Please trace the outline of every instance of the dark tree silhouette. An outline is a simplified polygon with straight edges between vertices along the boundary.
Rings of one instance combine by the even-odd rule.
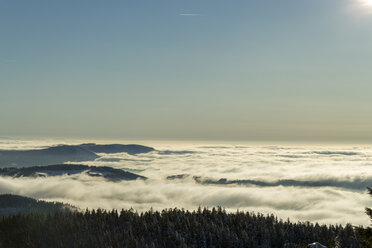
[[[371,248],[372,246],[372,228],[370,227],[362,228],[364,227],[356,227],[356,232],[358,237],[360,241],[360,244],[362,248]],[[366,213],[372,221],[372,209],[367,207],[365,210]],[[372,198],[372,188],[368,188],[368,193]]]
[[[227,213],[222,208],[200,209],[192,212],[178,209],[166,209],[160,212],[151,210],[143,213],[138,213],[132,210],[106,211],[100,209],[82,212],[59,212],[50,214],[40,213],[29,213],[10,216],[0,219],[0,247],[38,247],[42,248],[57,247],[144,247],[179,247],[183,248],[192,247],[210,247],[221,248],[226,247],[269,248],[302,248],[315,241],[320,242],[328,247],[334,247],[335,236],[341,237],[340,244],[344,247],[358,248],[359,244],[355,238],[354,228],[350,225],[321,225],[308,222],[293,222],[280,220],[272,215],[266,215],[244,212]]]

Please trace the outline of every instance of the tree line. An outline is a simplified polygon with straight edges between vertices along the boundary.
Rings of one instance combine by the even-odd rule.
[[[356,248],[360,247],[354,227],[350,225],[343,226],[339,225],[320,225],[316,223],[304,222],[293,223],[288,220],[284,221],[279,219],[273,215],[265,215],[257,213],[243,212],[228,213],[223,208],[201,209],[190,211],[176,208],[159,211],[150,211],[138,213],[133,210],[107,211],[99,209],[95,210],[47,213],[25,213],[1,217],[0,222],[0,247],[38,247],[42,248],[57,247],[140,247],[146,248],[163,247],[213,247],[217,248],[228,247],[277,248],[296,248],[305,247],[310,243],[317,241],[329,247],[335,247],[335,239],[339,247],[351,247]]]

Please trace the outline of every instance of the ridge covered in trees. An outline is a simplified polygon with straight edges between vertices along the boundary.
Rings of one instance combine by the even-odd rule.
[[[360,243],[362,248],[371,248],[372,246],[372,227],[365,227],[367,228],[360,227],[356,227],[356,232],[360,238]],[[366,210],[365,208],[366,213],[372,222],[372,209],[367,207]],[[372,195],[372,188],[368,188],[368,193],[371,197]]]
[[[63,203],[59,202],[48,202],[40,200],[36,200],[32,198],[16,195],[6,194],[2,194],[0,197],[0,217],[3,216],[12,215],[22,213],[24,214],[35,213],[49,214],[59,212],[68,212],[77,210],[77,208],[68,204]]]
[[[81,212],[58,212],[50,214],[37,213],[21,214],[5,217],[0,222],[0,247],[132,247],[232,247],[277,248],[281,247],[292,248],[306,247],[307,244],[317,241],[329,247],[334,247],[336,236],[341,247],[351,247],[358,248],[359,244],[355,237],[354,228],[350,225],[343,226],[339,225],[322,225],[305,222],[294,223],[289,221],[278,220],[275,216],[243,212],[228,213],[221,208],[199,209],[193,212],[177,209],[167,209],[160,212],[151,210],[143,213],[138,213],[132,210],[110,211],[96,210]]]
[[[57,165],[37,166],[18,168],[14,167],[6,168],[0,168],[0,176],[21,177],[47,177],[52,176],[71,175],[85,173],[90,176],[95,177],[101,177],[111,181],[132,180],[140,179],[144,180],[147,178],[121,169],[117,169],[107,166],[91,166],[79,164],[55,164]]]

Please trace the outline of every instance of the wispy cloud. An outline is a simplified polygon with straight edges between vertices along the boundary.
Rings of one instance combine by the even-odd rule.
[[[203,16],[201,14],[195,13],[181,13],[178,15],[183,16],[190,16],[188,17],[197,16]]]

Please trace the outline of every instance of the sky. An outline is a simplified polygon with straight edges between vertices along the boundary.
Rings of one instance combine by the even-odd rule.
[[[365,0],[174,0],[105,1],[91,0],[69,1],[43,0],[0,0],[0,137],[61,137],[186,140],[237,140],[359,142],[372,142],[372,82],[372,4]]]

